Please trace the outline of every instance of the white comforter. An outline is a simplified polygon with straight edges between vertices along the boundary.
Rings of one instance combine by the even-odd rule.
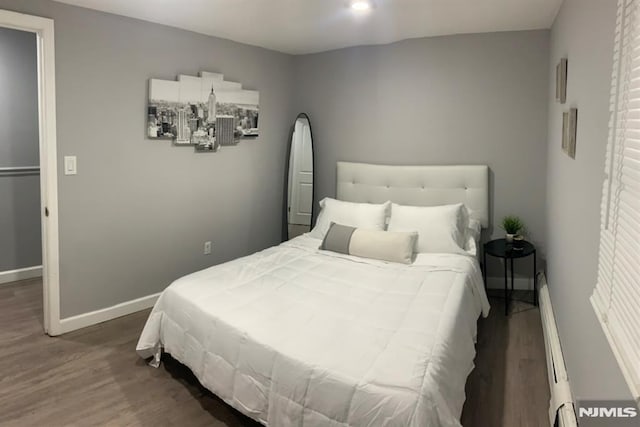
[[[463,404],[466,378],[474,366],[476,323],[481,312],[487,315],[489,308],[476,259],[458,255],[422,255],[410,266],[355,258],[318,250],[319,240],[303,236],[282,245],[189,275],[177,280],[163,292],[150,315],[137,346],[139,355],[159,360],[161,348],[191,369],[203,385],[239,411],[269,426],[458,426]]]

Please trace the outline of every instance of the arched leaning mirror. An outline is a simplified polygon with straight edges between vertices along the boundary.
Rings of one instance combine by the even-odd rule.
[[[292,131],[290,142],[285,194],[285,206],[283,230],[283,240],[287,240],[307,232],[311,230],[313,215],[314,178],[314,158],[312,133],[309,117],[302,112],[296,119]]]

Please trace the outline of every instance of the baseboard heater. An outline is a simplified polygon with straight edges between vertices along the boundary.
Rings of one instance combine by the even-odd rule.
[[[540,310],[542,321],[551,398],[550,401],[549,413],[550,425],[561,427],[577,427],[577,421],[574,402],[571,392],[556,323],[554,315],[547,283],[544,273],[539,273],[538,277]]]

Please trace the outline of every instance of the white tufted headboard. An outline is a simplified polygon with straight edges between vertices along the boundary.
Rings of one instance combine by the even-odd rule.
[[[399,204],[421,206],[431,206],[447,204],[464,203],[472,212],[472,217],[480,221],[483,228],[489,227],[489,182],[488,165],[427,166],[405,166],[377,165],[361,163],[337,162],[337,199],[347,201],[373,203],[381,203],[389,200]]]

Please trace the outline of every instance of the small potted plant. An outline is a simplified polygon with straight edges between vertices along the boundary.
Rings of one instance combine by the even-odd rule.
[[[519,234],[524,229],[524,225],[520,218],[512,215],[507,215],[509,216],[504,217],[502,221],[502,227],[506,233],[505,239],[507,243],[513,243],[515,236]]]

